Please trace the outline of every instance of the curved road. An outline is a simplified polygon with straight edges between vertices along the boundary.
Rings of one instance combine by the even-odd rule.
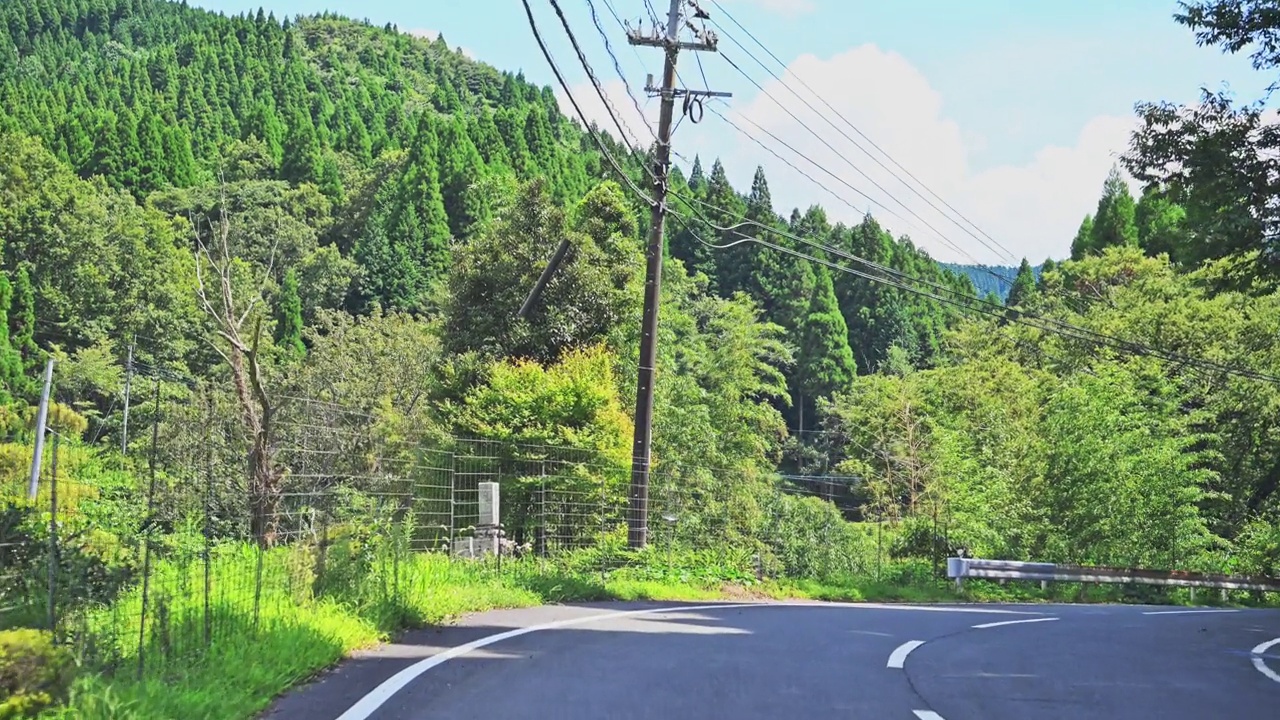
[[[572,720],[764,719],[771,718],[908,720],[1145,719],[1268,718],[1280,716],[1280,641],[1280,610],[1219,611],[1127,606],[902,606],[793,603],[727,604],[705,605],[576,605],[483,613],[452,627],[414,633],[396,643],[350,660],[316,682],[282,699],[266,717],[272,720],[503,720],[545,718]]]

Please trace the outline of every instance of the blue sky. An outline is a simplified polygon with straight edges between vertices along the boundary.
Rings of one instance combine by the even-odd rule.
[[[1015,255],[1064,257],[1076,225],[1096,201],[1097,193],[1133,122],[1133,103],[1142,100],[1194,101],[1201,86],[1230,85],[1242,98],[1254,99],[1270,79],[1250,69],[1247,59],[1196,46],[1192,33],[1171,19],[1178,6],[1170,0],[1074,0],[1070,2],[899,0],[719,0],[722,6],[871,139]],[[677,151],[722,157],[735,183],[748,183],[757,163],[765,165],[780,211],[818,201],[835,217],[855,222],[859,217],[848,205],[869,209],[897,232],[907,233],[941,259],[995,262],[1006,258],[978,244],[874,166],[821,119],[787,102],[822,138],[812,136],[713,53],[701,57],[711,87],[736,93],[720,110],[763,126],[825,166],[829,174],[792,158],[841,198],[818,188],[709,114],[698,127],[687,123],[677,132]],[[533,40],[519,0],[408,3],[385,0],[193,0],[194,4],[226,12],[254,11],[260,5],[280,16],[329,10],[417,31],[443,32],[448,42],[501,69],[520,69],[539,85],[555,82]],[[616,106],[631,108],[582,0],[559,0]],[[627,47],[603,0],[594,0],[626,74],[639,86],[646,72],[659,73],[659,51]],[[541,29],[566,72],[576,66],[571,49],[547,0],[532,0]],[[785,100],[787,95],[727,37],[721,37],[721,52]],[[702,3],[735,39],[768,60],[709,0]],[[608,0],[626,19],[645,16],[644,0]],[[693,56],[681,55],[681,77],[691,85],[702,85]],[[584,104],[591,89],[580,69],[568,74]],[[864,173],[888,188],[887,196],[875,189]],[[603,111],[592,105],[587,113],[602,119]],[[644,106],[651,121],[656,101]],[[642,122],[631,109],[628,125]]]

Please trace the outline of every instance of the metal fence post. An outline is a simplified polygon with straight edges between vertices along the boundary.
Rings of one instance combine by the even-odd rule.
[[[158,376],[155,381],[153,430],[149,461],[149,482],[147,500],[147,509],[143,531],[143,578],[138,640],[138,656],[137,675],[140,680],[144,674],[145,662],[146,623],[149,599],[151,566],[150,535],[154,521],[154,498],[156,487],[156,470],[161,400],[161,385]]]
[[[212,520],[214,459],[213,450],[213,426],[214,420],[213,397],[211,393],[206,396],[205,457],[204,538],[202,557],[203,569],[203,588],[204,636],[206,648],[211,647],[212,635],[211,594],[211,550],[213,535]]]
[[[58,455],[60,435],[55,432],[53,442],[51,470],[49,483],[50,497],[49,548],[48,567],[48,615],[49,629],[56,642],[57,636],[56,595],[57,591],[57,572],[59,567],[57,521],[58,506],[57,487],[57,477]]]

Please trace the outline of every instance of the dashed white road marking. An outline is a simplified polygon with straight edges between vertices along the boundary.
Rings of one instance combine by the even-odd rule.
[[[978,629],[985,629],[1009,625],[1055,621],[1060,619],[1056,617],[1047,617],[1043,618],[1038,618],[1018,620],[995,622],[975,625],[971,628]]]
[[[1194,609],[1190,610],[1154,611],[1146,611],[1141,614],[1145,615],[1171,615],[1194,614],[1234,613],[1238,613],[1239,609]]]
[[[886,667],[896,669],[903,669],[907,657],[911,652],[925,643],[925,641],[913,640],[902,644],[893,651],[888,659]]]
[[[745,608],[784,607],[846,608],[955,613],[981,613],[1001,615],[1032,615],[1040,613],[1004,609],[963,607],[800,601],[727,604],[723,603],[693,606],[662,607],[588,615],[514,629],[488,636],[454,647],[413,664],[386,680],[347,709],[337,720],[365,720],[401,690],[426,672],[453,659],[489,645],[531,633],[571,626],[615,619],[664,613]],[[903,652],[903,660],[907,654],[914,646]],[[892,657],[889,666],[894,667]]]
[[[942,716],[935,712],[930,710],[915,710],[914,713],[919,720],[945,720]]]
[[[1280,637],[1272,640],[1262,643],[1252,649],[1252,661],[1255,668],[1265,676],[1274,681],[1280,684],[1280,674],[1270,668],[1266,663],[1262,656],[1272,647],[1280,644]]]

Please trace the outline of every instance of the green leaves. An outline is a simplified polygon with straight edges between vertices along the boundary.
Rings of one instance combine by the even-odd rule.
[[[285,273],[277,300],[276,344],[289,360],[299,359],[306,353],[303,341],[302,308],[296,271],[292,267]]]
[[[444,334],[447,349],[455,354],[473,350],[493,358],[530,358],[549,363],[568,350],[592,345],[612,336],[621,323],[637,316],[640,305],[639,273],[642,267],[634,218],[618,186],[604,182],[584,198],[569,219],[555,204],[544,181],[535,181],[524,185],[515,197],[505,200],[491,226],[457,251],[444,308]],[[570,250],[526,319],[515,316],[563,237],[570,241]]]
[[[1019,306],[1026,302],[1036,292],[1036,276],[1028,261],[1024,258],[1021,263],[1005,304],[1010,307]]]

